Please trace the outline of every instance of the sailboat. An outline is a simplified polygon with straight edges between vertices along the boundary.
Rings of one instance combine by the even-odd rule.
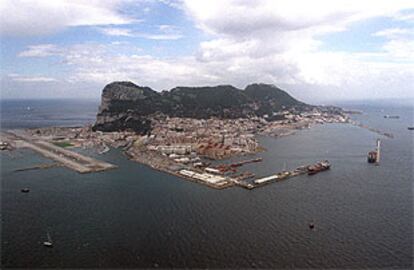
[[[52,247],[53,245],[52,239],[51,238],[49,232],[47,232],[47,237],[48,241],[44,241],[43,244],[44,246],[48,247]]]

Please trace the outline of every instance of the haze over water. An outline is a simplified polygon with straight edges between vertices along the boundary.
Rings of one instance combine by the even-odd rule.
[[[300,131],[295,135],[276,139],[267,137],[259,138],[267,151],[259,154],[265,161],[249,165],[242,168],[263,176],[327,158],[332,164],[331,170],[312,176],[301,176],[250,191],[239,188],[216,190],[175,177],[127,160],[120,150],[113,150],[101,156],[90,150],[78,150],[118,165],[116,170],[82,175],[64,168],[19,172],[14,170],[49,161],[27,149],[8,154],[1,151],[2,207],[2,263],[3,267],[36,268],[43,267],[74,268],[154,267],[241,268],[380,268],[396,267],[407,268],[412,267],[413,215],[413,132],[406,129],[413,124],[413,107],[360,107],[365,114],[352,116],[365,124],[394,134],[394,139],[382,138],[382,158],[380,167],[366,163],[366,154],[375,147],[377,135],[367,130],[344,124],[327,124]],[[57,125],[78,125],[93,122],[96,105],[70,104],[72,115],[63,113],[65,105],[40,104],[32,101],[31,104],[15,104],[9,107],[8,114],[3,114],[4,106],[2,102],[2,128],[15,128]],[[27,111],[13,108],[28,108],[34,111],[30,116],[37,122],[20,120]],[[48,231],[55,245],[51,250],[43,246]],[[400,115],[400,119],[383,119],[385,114]],[[28,186],[31,192],[24,194],[19,191]],[[308,223],[314,221],[315,230],[309,230]]]

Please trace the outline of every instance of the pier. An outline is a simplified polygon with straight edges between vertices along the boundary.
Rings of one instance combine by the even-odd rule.
[[[293,170],[289,171],[283,171],[276,174],[257,179],[253,180],[252,182],[244,181],[235,181],[236,185],[249,190],[267,185],[271,183],[282,181],[291,178],[305,174],[312,175],[329,169],[330,165],[328,161],[322,161],[312,165],[306,165],[300,166]]]

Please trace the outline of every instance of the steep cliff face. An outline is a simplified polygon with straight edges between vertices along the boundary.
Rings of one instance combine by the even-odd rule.
[[[213,117],[226,118],[234,118],[254,116],[261,116],[290,107],[304,107],[309,106],[298,101],[282,90],[272,85],[264,84],[254,84],[247,86],[245,90],[241,90],[229,85],[223,85],[211,87],[177,87],[169,91],[159,93],[147,87],[141,87],[129,82],[114,82],[107,85],[103,90],[101,103],[94,128],[94,130],[108,131],[131,130],[144,134],[150,131],[151,123],[150,116],[156,113],[162,113],[169,116],[196,118],[200,119]]]
[[[96,122],[93,128],[94,130],[107,131],[132,130],[145,134],[150,130],[151,122],[146,116],[157,111],[156,104],[161,96],[159,93],[147,87],[140,87],[130,82],[114,82],[106,85],[102,92],[101,104],[98,113]]]

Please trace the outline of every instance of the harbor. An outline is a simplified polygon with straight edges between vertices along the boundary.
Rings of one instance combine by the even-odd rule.
[[[303,165],[289,171],[285,170],[269,176],[253,179],[252,179],[255,175],[249,172],[245,172],[236,177],[232,175],[230,176],[225,176],[218,170],[214,173],[208,168],[204,168],[204,172],[199,170],[198,171],[185,169],[180,170],[175,174],[180,177],[203,184],[216,189],[222,189],[234,186],[238,186],[250,190],[269,184],[286,180],[295,177],[306,174],[310,176],[329,169],[332,165],[326,160],[309,165]]]
[[[121,148],[128,158],[157,170],[197,183],[216,189],[222,189],[236,186],[251,189],[305,174],[312,175],[328,169],[331,164],[327,161],[321,161],[314,164],[303,165],[289,171],[285,167],[279,172],[269,172],[268,176],[256,175],[256,170],[252,167],[253,172],[244,169],[244,165],[258,167],[263,160],[258,154],[266,150],[259,143],[257,134],[269,137],[263,130],[263,124],[267,129],[271,127],[281,129],[279,125],[265,123],[255,119],[246,120],[238,119],[235,123],[218,119],[203,120],[182,118],[173,118],[155,121],[153,133],[145,135],[140,135],[130,131],[109,132],[93,131],[90,126],[65,128],[56,127],[6,131],[2,135],[1,145],[4,149],[23,148],[28,148],[53,161],[53,164],[41,164],[15,170],[22,171],[53,168],[60,165],[80,173],[97,172],[115,168],[115,165],[88,157],[72,150],[72,148],[94,149],[99,156],[106,153],[112,148]],[[297,115],[293,113],[292,123],[278,123],[294,129],[294,123],[349,123],[389,138],[394,135],[364,125],[359,122],[333,114],[323,114],[317,112]],[[369,154],[368,160],[374,160],[377,165],[379,161],[379,151]],[[238,156],[238,161],[228,161]],[[200,133],[198,128],[203,128],[204,132]],[[239,159],[244,156],[251,158]]]

